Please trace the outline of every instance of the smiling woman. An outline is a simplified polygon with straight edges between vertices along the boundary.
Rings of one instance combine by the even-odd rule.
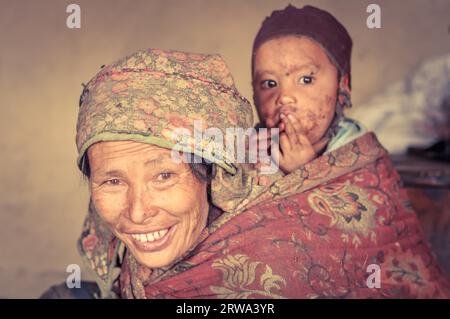
[[[222,214],[220,196],[212,197],[212,182],[221,185],[223,176],[240,176],[241,170],[225,156],[221,157],[206,151],[224,147],[218,141],[207,139],[178,140],[177,130],[183,129],[192,134],[196,130],[206,130],[210,127],[225,133],[225,129],[234,127],[247,128],[252,126],[252,110],[250,104],[236,90],[228,70],[220,56],[148,49],[140,51],[103,68],[85,87],[80,99],[80,109],[77,127],[78,166],[88,179],[91,198],[89,211],[79,243],[80,252],[96,275],[101,297],[146,298],[145,282],[156,278],[169,269],[179,265],[211,232],[209,226]],[[200,127],[194,126],[199,119],[206,124]],[[115,270],[120,267],[119,275]]]
[[[93,203],[102,219],[108,224],[114,235],[124,243],[140,263],[148,267],[155,268],[166,266],[178,258],[190,248],[199,237],[206,224],[208,213],[207,183],[197,178],[187,163],[175,163],[171,157],[171,151],[157,146],[131,141],[98,142],[89,148],[88,155],[91,171],[89,182]]]

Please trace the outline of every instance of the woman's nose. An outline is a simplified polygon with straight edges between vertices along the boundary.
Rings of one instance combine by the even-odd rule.
[[[150,192],[144,187],[130,191],[129,198],[129,208],[128,210],[129,214],[129,218],[133,223],[138,224],[143,224],[150,218],[154,217],[158,212],[157,208],[154,204],[154,199]]]

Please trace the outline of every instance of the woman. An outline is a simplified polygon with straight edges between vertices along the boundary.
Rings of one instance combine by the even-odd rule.
[[[218,210],[210,201],[210,180],[220,183],[220,171],[215,178],[211,174],[221,169],[235,176],[237,168],[223,152],[223,145],[206,134],[209,128],[220,129],[224,134],[227,127],[250,127],[252,123],[252,107],[236,90],[231,77],[222,59],[218,56],[156,50],[143,50],[104,68],[86,85],[80,101],[80,109],[77,129],[78,165],[88,179],[91,196],[90,210],[79,245],[82,254],[99,277],[98,283],[103,296],[145,297],[144,290],[134,291],[136,277],[146,273],[151,278],[158,277],[188,256],[192,250],[208,236],[209,231],[206,226],[216,219]],[[117,261],[121,265],[120,282],[111,277],[111,272]],[[121,287],[115,294],[110,289]]]
[[[373,167],[372,161],[385,155],[378,145],[367,138],[331,152],[303,170],[310,175],[293,173],[268,186],[255,171],[244,170],[229,154],[221,153],[218,140],[207,137],[196,144],[195,132],[216,128],[222,132],[229,127],[250,127],[252,123],[250,104],[237,93],[227,69],[221,57],[145,49],[102,69],[86,86],[82,98],[77,128],[78,164],[89,179],[91,202],[79,245],[81,254],[94,271],[102,298],[281,298],[418,296],[414,284],[420,283],[422,296],[442,296],[445,290],[438,268],[432,258],[423,261],[429,253],[413,215],[396,208],[403,203],[389,197],[399,193],[396,174],[378,176],[376,169],[386,171],[385,163]],[[381,264],[381,288],[368,288],[366,268],[371,263]],[[402,283],[386,273],[403,267],[405,261],[417,280],[404,279]],[[182,152],[182,160],[192,154],[202,158],[204,163],[185,163],[175,156]],[[368,167],[362,183],[360,174],[352,174],[352,185],[347,182],[348,174],[364,165]],[[344,179],[328,186],[325,181],[334,175],[339,178],[344,170],[347,174]],[[180,138],[179,129],[189,133]],[[203,124],[195,128],[193,121],[199,121]],[[342,204],[342,210],[337,209],[336,201]],[[367,179],[373,183],[367,188]]]

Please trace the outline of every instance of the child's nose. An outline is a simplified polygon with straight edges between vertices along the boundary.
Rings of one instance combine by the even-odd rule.
[[[287,88],[283,88],[280,90],[280,94],[278,98],[277,105],[282,106],[293,104],[295,104],[297,103],[297,99],[292,89]]]

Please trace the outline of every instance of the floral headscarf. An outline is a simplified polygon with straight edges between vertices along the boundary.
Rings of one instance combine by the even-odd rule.
[[[132,140],[196,154],[220,166],[230,173],[236,173],[236,168],[230,155],[222,151],[223,145],[216,144],[213,139],[206,138],[195,144],[195,130],[203,131],[210,127],[219,128],[224,134],[226,128],[234,127],[249,128],[252,124],[252,109],[248,101],[238,93],[234,85],[233,79],[223,59],[218,55],[197,54],[149,49],[137,52],[103,68],[85,87],[81,97],[76,140],[79,153],[78,164],[80,168],[83,164],[85,152],[93,144],[100,141]],[[191,138],[173,133],[176,128],[186,128],[191,134]]]

